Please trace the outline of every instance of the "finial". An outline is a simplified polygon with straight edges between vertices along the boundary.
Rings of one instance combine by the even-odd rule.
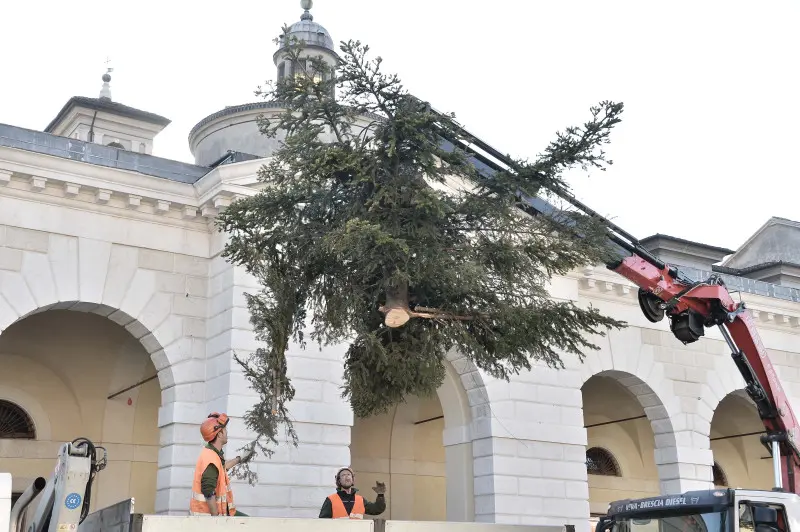
[[[301,7],[305,10],[301,17],[301,20],[313,21],[313,16],[311,15],[309,10],[313,7],[313,0],[301,0]]]
[[[109,82],[111,81],[110,73],[113,72],[113,68],[107,66],[107,70],[107,71],[102,77],[103,82],[103,86],[100,92],[100,99],[106,99],[111,100],[111,94]],[[106,62],[105,60],[106,65],[110,64],[110,58],[107,57]]]

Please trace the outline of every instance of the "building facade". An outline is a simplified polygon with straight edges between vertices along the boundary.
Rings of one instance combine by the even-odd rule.
[[[212,410],[231,415],[229,454],[253,438],[241,422],[254,397],[233,356],[243,356],[257,349],[244,294],[258,290],[257,281],[220,256],[227,237],[215,230],[214,217],[237,198],[257,193],[257,171],[277,145],[259,134],[256,118],[279,110],[275,103],[261,102],[226,108],[201,120],[189,135],[194,165],[152,156],[156,136],[170,120],[113,101],[108,74],[99,98],[73,97],[42,132],[0,123],[0,362],[0,470],[14,474],[14,490],[19,493],[37,476],[50,476],[60,443],[84,436],[107,449],[108,465],[94,483],[93,510],[134,496],[138,512],[187,514],[193,468],[201,444],[199,425]],[[763,428],[723,340],[712,331],[698,343],[683,345],[672,336],[665,321],[652,325],[639,310],[635,286],[599,265],[551,279],[551,297],[593,305],[630,325],[593,341],[600,347],[581,360],[565,356],[566,370],[536,367],[506,382],[490,378],[457,352],[449,355],[446,378],[436,397],[412,398],[386,415],[358,420],[340,396],[345,346],[291,348],[288,370],[298,393],[290,408],[301,443],[297,448],[282,444],[271,459],[257,458],[258,485],[235,484],[237,506],[252,516],[316,516],[339,467],[352,465],[363,493],[378,479],[387,483],[389,505],[383,518],[575,525],[587,531],[591,516],[605,512],[609,500],[721,485],[771,488],[771,463],[757,437]],[[786,391],[797,406],[800,383],[800,223],[773,218],[736,251],[655,234],[643,242],[662,259],[682,266],[698,279],[712,271],[725,274],[730,289],[750,307]],[[336,61],[332,38],[307,10],[290,31],[310,43],[309,51]],[[274,54],[278,76],[292,75],[279,50]]]

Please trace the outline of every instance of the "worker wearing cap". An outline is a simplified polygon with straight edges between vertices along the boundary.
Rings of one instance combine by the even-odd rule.
[[[385,494],[386,488],[384,483],[379,482],[372,488],[377,494],[376,502],[371,502],[357,494],[357,490],[354,486],[354,472],[349,468],[342,468],[337,473],[335,479],[337,491],[325,499],[318,518],[349,519],[363,519],[365,515],[378,515],[384,512],[386,508]]]
[[[243,458],[238,456],[226,462],[222,448],[228,442],[227,427],[230,418],[224,413],[215,413],[209,415],[199,428],[206,445],[202,450],[196,464],[192,489],[192,498],[190,502],[190,515],[204,516],[247,516],[236,509],[227,471],[238,464],[249,461],[256,452],[252,449]]]

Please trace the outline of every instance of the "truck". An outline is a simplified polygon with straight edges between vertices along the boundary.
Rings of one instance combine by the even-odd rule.
[[[702,532],[730,532],[734,531],[785,532],[798,525],[798,494],[782,491],[734,489],[691,491],[679,494],[631,500],[622,500],[611,503],[607,515],[601,518],[595,532],[663,532],[667,531]]]
[[[613,502],[596,527],[595,532],[730,532],[744,530],[760,532],[788,532],[791,526],[800,526],[800,500],[797,482],[800,457],[797,446],[798,423],[745,303],[734,301],[721,276],[713,274],[707,279],[696,281],[652,254],[633,236],[584,204],[568,191],[553,186],[550,191],[583,213],[601,221],[607,229],[607,236],[617,256],[604,266],[637,285],[639,306],[647,320],[655,324],[666,317],[676,339],[685,344],[696,342],[704,336],[706,328],[717,327],[731,352],[732,360],[744,379],[747,393],[754,403],[766,430],[761,440],[773,458],[774,487],[771,491],[738,489],[712,489]],[[39,477],[20,498],[12,511],[10,532],[17,532],[17,520],[27,505],[41,492],[40,502],[27,532],[75,530],[87,519],[92,481],[105,464],[105,450],[82,438],[62,445],[55,471],[49,481]],[[449,134],[455,121],[439,113],[426,103],[428,109],[449,123],[449,127],[441,129],[443,149],[459,149],[469,152],[473,163],[480,172],[519,171],[517,163],[458,125],[456,135]],[[533,216],[546,216],[558,221],[559,210],[542,198],[520,195],[522,210]],[[181,526],[181,530],[204,530],[204,521],[186,517],[199,525],[195,528]],[[176,530],[178,517],[157,517],[172,520],[166,529]],[[97,458],[98,449],[104,452]]]

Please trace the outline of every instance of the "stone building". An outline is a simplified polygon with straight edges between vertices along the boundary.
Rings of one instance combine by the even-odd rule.
[[[201,443],[198,426],[211,410],[232,415],[230,453],[250,438],[240,420],[253,398],[233,356],[257,349],[243,293],[258,289],[254,279],[219,256],[226,237],[214,230],[214,217],[237,197],[253,194],[257,171],[276,146],[257,132],[256,116],[276,111],[275,103],[261,102],[226,108],[201,120],[188,135],[195,164],[153,157],[153,144],[169,119],[113,101],[108,74],[99,98],[73,97],[42,132],[0,123],[0,362],[0,471],[10,471],[18,493],[37,475],[50,475],[59,443],[85,436],[108,449],[108,466],[95,481],[94,509],[134,496],[139,512],[187,513],[192,471]],[[282,446],[271,460],[257,459],[258,486],[237,485],[237,505],[252,516],[314,516],[332,488],[336,468],[351,464],[366,493],[377,478],[387,483],[389,506],[382,518],[561,524],[569,522],[586,531],[590,516],[604,512],[609,500],[719,485],[771,488],[771,466],[757,438],[762,427],[724,344],[712,331],[702,341],[685,346],[672,336],[665,321],[655,325],[643,318],[632,284],[600,266],[552,279],[552,297],[591,304],[631,325],[596,341],[601,349],[557,372],[540,366],[507,382],[496,381],[454,352],[449,360],[447,377],[436,398],[412,398],[385,416],[358,420],[340,396],[343,347],[291,349],[289,370],[298,393],[291,409],[302,444],[297,448]],[[711,270],[727,274],[731,289],[753,309],[763,340],[791,397],[800,397],[800,223],[773,218],[736,251],[659,235],[644,240],[656,254],[698,278]],[[307,11],[290,30],[330,61],[336,60],[332,37]],[[278,76],[292,74],[278,49],[274,57]]]

